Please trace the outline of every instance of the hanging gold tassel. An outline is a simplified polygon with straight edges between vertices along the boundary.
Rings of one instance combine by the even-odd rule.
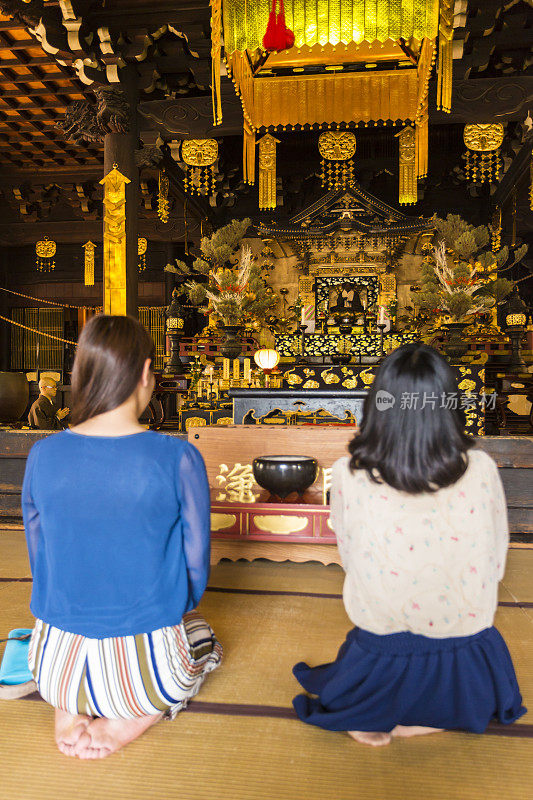
[[[54,270],[55,266],[54,256],[55,256],[57,247],[55,241],[50,240],[48,236],[44,236],[43,239],[37,242],[35,247],[36,257],[36,264],[37,270],[46,272]]]
[[[477,183],[487,182],[492,183],[499,181],[501,173],[500,147],[504,137],[504,126],[500,123],[465,124],[463,137],[467,150],[463,157],[465,161],[465,172],[467,180]]]
[[[453,64],[453,30],[454,4],[455,0],[441,0],[440,6],[439,29],[439,48],[438,71],[437,96],[437,109],[450,114],[451,109]]]
[[[244,182],[252,185],[255,184],[255,132],[245,117],[244,121],[243,132],[243,172]]]
[[[418,178],[422,178],[427,176],[428,168],[428,119],[426,115],[426,119],[416,126],[415,142],[416,158],[416,173]]]
[[[84,257],[84,286],[93,286],[94,284],[95,245],[95,244],[89,241],[83,246],[85,252]]]
[[[411,126],[407,126],[396,135],[399,142],[399,204],[412,204],[417,202],[416,148],[416,138],[415,129]]]
[[[492,220],[490,228],[491,232],[491,242],[492,252],[497,253],[501,247],[502,216],[502,212],[500,207],[496,207],[492,216]]]
[[[138,237],[138,272],[140,273],[144,271],[146,267],[146,257],[147,247],[148,243],[146,238],[142,237]]]
[[[259,149],[259,158],[258,162],[259,170],[259,208],[263,210],[276,208],[276,147],[279,141],[270,134],[266,134],[258,143]]]
[[[532,150],[530,162],[530,187],[529,194],[530,204],[530,208],[533,212],[533,150]]]
[[[158,190],[158,217],[163,223],[167,223],[169,219],[169,202],[168,198],[169,188],[169,180],[163,169],[159,171]]]
[[[210,0],[211,12],[211,40],[212,88],[213,123],[215,126],[222,123],[221,86],[220,74],[221,70],[221,22],[222,0]]]

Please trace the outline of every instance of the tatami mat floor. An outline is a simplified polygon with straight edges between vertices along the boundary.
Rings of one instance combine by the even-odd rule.
[[[291,714],[291,700],[298,688],[290,669],[298,659],[316,663],[332,659],[350,626],[341,601],[342,571],[333,565],[256,562],[221,563],[214,569],[201,608],[225,647],[224,666],[208,678],[196,702],[172,724],[161,723],[123,751],[101,762],[82,762],[64,757],[55,748],[52,736],[53,711],[42,702],[0,701],[0,751],[2,758],[0,800],[55,800],[59,795],[79,800],[173,800],[395,800],[473,800],[524,800],[533,794],[533,713],[529,713],[508,730],[496,725],[484,737],[453,732],[395,742],[387,748],[365,748],[341,734],[332,734],[300,724]],[[511,549],[496,622],[509,644],[526,705],[533,710],[533,549]],[[31,584],[22,531],[0,532],[0,639],[12,628],[33,625],[28,606]]]

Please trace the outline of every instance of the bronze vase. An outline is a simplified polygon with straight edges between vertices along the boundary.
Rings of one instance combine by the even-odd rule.
[[[230,359],[235,359],[239,357],[242,351],[243,344],[242,339],[242,325],[236,324],[238,325],[222,325],[223,335],[223,341],[220,349],[223,356]]]
[[[447,339],[444,345],[444,350],[451,360],[456,360],[463,356],[468,350],[468,343],[465,339],[463,331],[470,324],[467,322],[454,322],[446,324],[447,332]]]

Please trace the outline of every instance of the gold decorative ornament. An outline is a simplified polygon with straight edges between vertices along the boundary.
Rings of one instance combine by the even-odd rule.
[[[259,151],[259,158],[258,162],[259,172],[259,208],[263,210],[276,208],[276,147],[279,142],[276,138],[267,133],[258,143]]]
[[[95,249],[96,245],[89,240],[83,247],[85,252],[84,253],[84,286],[93,286],[94,284]]]
[[[236,515],[230,514],[226,514],[211,512],[211,531],[217,531],[226,529],[231,527],[235,524],[237,520]]]
[[[371,385],[375,379],[375,375],[369,370],[372,368],[367,368],[369,369],[364,370],[359,373],[359,376],[365,385]]]
[[[319,151],[322,157],[321,166],[321,176],[322,186],[326,186],[329,191],[353,185],[354,176],[353,171],[353,157],[356,151],[356,138],[354,134],[348,131],[326,131],[320,135],[318,143]]]
[[[147,240],[143,237],[138,237],[138,272],[140,273],[144,271],[146,267],[146,255],[148,244]]]
[[[262,531],[277,535],[287,535],[299,532],[305,529],[309,523],[306,517],[286,515],[259,515],[253,517],[253,524]]]
[[[417,185],[416,162],[416,137],[415,130],[412,126],[408,126],[397,134],[399,145],[399,204],[413,204],[417,202]]]
[[[50,240],[48,236],[44,236],[43,239],[37,242],[35,247],[36,257],[36,266],[38,271],[48,272],[54,270],[55,266],[54,255],[55,257],[57,246],[54,240]]]
[[[190,417],[185,420],[185,429],[187,432],[190,427],[202,427],[207,425],[207,421],[203,418],[197,417]]]
[[[253,492],[252,488],[255,484],[252,465],[236,462],[231,469],[225,464],[219,464],[219,473],[214,480],[221,486],[221,491],[216,499],[221,501],[226,500],[231,502],[252,503],[256,501],[257,497]]]
[[[466,177],[476,183],[499,181],[501,170],[500,148],[504,137],[504,126],[500,123],[465,124],[463,137],[467,150],[464,156]]]
[[[500,207],[497,207],[493,212],[491,224],[490,228],[491,232],[491,241],[492,251],[495,253],[499,251],[501,247],[502,216],[502,212]]]
[[[185,190],[190,194],[207,195],[215,189],[215,164],[218,158],[218,142],[213,139],[191,139],[182,141],[181,150],[181,158],[187,166],[187,171],[184,183]]]
[[[103,200],[104,210],[103,221],[104,225],[103,234],[104,249],[103,260],[104,284],[103,313],[113,315],[126,315],[126,204],[125,189],[130,180],[121,173],[115,163],[112,169],[100,182],[104,187],[104,196]]]
[[[169,202],[168,198],[169,190],[169,180],[164,170],[159,170],[158,191],[158,217],[163,223],[167,223],[169,219]]]

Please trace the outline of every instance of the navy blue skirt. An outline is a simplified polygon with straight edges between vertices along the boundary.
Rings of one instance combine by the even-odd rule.
[[[294,666],[293,673],[302,686],[312,697],[302,694],[294,698],[293,704],[297,714],[302,721],[333,731],[357,730],[390,732],[396,725],[458,729],[482,733],[493,717],[506,724],[513,722],[525,713],[511,657],[504,640],[496,628],[492,627],[471,636],[435,639],[406,632],[384,635],[378,635],[356,628],[349,632],[334,662],[312,668],[302,662]]]

